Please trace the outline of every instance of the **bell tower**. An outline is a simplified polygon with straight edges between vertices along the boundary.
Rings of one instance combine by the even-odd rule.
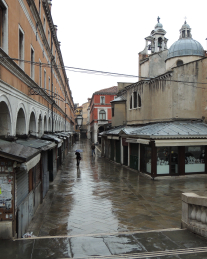
[[[145,48],[141,53],[146,55],[156,53],[167,49],[167,43],[168,39],[164,37],[166,33],[167,32],[163,29],[163,25],[160,23],[160,19],[159,15],[157,19],[158,23],[155,26],[154,30],[152,30],[150,36],[149,36],[145,38],[146,44]],[[148,52],[150,49],[151,53]]]

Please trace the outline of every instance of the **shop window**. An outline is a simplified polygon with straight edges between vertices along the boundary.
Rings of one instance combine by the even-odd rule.
[[[146,169],[145,169],[147,173],[151,173],[151,147],[144,145],[144,155],[146,167]]]
[[[106,120],[106,112],[103,110],[102,109],[99,113],[99,120]]]
[[[178,174],[178,147],[157,147],[157,175],[164,174],[169,174],[173,175]]]
[[[100,97],[100,102],[101,104],[105,104],[105,97],[103,96]]]
[[[190,147],[185,147],[185,173],[192,173],[201,172],[205,172],[205,147],[203,146],[188,146]]]
[[[132,109],[132,97],[131,95],[130,102],[130,109]]]
[[[19,30],[19,65],[23,70],[24,68],[24,33],[22,29],[20,27]]]
[[[141,98],[139,94],[138,95],[138,106],[140,109],[141,105]]]
[[[133,92],[133,100],[134,108],[137,108],[137,92]]]

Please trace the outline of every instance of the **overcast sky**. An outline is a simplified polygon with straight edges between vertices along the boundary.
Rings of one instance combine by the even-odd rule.
[[[119,73],[138,76],[138,53],[144,49],[145,45],[145,37],[149,36],[157,22],[158,15],[163,26],[167,33],[165,36],[168,40],[168,49],[179,37],[179,31],[187,16],[187,22],[192,29],[192,33],[193,39],[199,41],[206,51],[207,25],[207,16],[205,15],[207,4],[206,0],[189,1],[183,0],[173,0],[175,1],[161,0],[157,1],[153,0],[144,1],[136,0],[52,0],[52,14],[54,24],[58,26],[58,39],[61,43],[61,49],[65,66]],[[117,85],[117,82],[137,82],[136,78],[115,77],[80,73],[67,71],[74,102],[81,104],[87,102],[87,98],[92,97],[93,92],[106,88]]]

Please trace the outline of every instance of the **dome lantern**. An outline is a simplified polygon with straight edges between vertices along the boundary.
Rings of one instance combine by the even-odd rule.
[[[205,55],[204,50],[201,44],[197,41],[192,38],[191,29],[189,25],[185,22],[183,25],[180,30],[180,36],[178,40],[172,44],[168,51],[166,62],[166,70],[168,70],[176,66],[180,66],[181,62],[183,64],[187,63],[203,58]]]
[[[180,39],[183,38],[192,38],[191,30],[190,26],[186,23],[186,20],[185,22],[180,30]]]

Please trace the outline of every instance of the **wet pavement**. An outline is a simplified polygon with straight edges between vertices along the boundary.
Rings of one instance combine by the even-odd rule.
[[[32,233],[38,238],[12,241],[0,241],[0,259],[2,254],[7,258],[73,258],[93,256],[103,256],[119,258],[119,254],[127,254],[127,258],[207,258],[207,240],[185,230],[179,230],[181,221],[181,193],[186,192],[193,192],[197,194],[207,196],[207,177],[200,175],[190,177],[170,178],[163,177],[154,181],[134,171],[101,157],[97,149],[95,157],[91,157],[90,142],[86,140],[74,145],[69,152],[64,164],[53,182],[43,202],[39,207],[37,212],[27,231]],[[77,149],[83,149],[82,158],[79,169],[77,168],[74,152]]]

